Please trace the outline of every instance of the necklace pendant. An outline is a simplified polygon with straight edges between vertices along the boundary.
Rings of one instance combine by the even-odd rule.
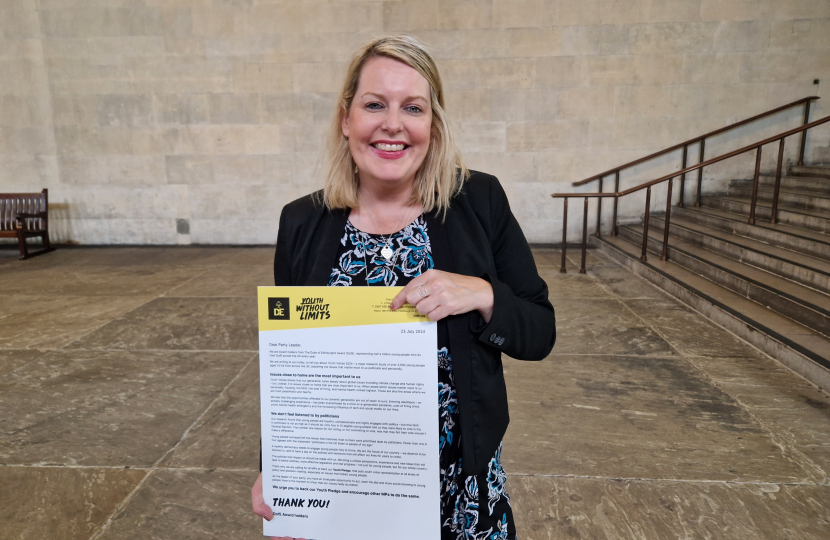
[[[383,258],[387,260],[387,261],[391,261],[392,256],[394,255],[394,251],[392,250],[388,244],[386,244],[381,250],[380,252]]]

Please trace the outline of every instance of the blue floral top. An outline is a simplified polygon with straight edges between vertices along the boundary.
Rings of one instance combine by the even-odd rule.
[[[511,540],[516,538],[509,496],[505,489],[506,474],[501,463],[501,444],[485,471],[475,474],[462,470],[458,407],[446,326],[439,322],[438,355],[439,447],[442,539],[465,540]],[[363,232],[347,222],[334,267],[330,275],[329,286],[404,286],[412,279],[434,267],[426,221],[420,216],[403,229],[387,237]],[[381,253],[388,244],[393,254],[388,259]]]

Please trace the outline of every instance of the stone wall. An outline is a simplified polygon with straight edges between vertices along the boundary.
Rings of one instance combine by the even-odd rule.
[[[561,203],[548,197],[551,192],[571,191],[569,183],[702,133],[808,95],[821,95],[830,80],[830,3],[826,0],[409,0],[405,1],[137,0],[4,0],[0,5],[0,189],[7,191],[49,188],[57,240],[85,243],[167,244],[186,243],[269,244],[275,241],[281,205],[320,186],[319,150],[345,63],[356,44],[381,33],[404,32],[417,36],[433,48],[447,81],[449,104],[469,166],[499,175],[528,238],[535,242],[558,242],[561,234]],[[707,143],[707,157],[798,124],[800,111],[792,111]],[[730,178],[751,175],[752,157],[708,169],[704,189],[717,190]],[[679,168],[679,154],[623,174],[623,186]],[[807,156],[826,155],[830,129],[811,136]],[[632,199],[620,205],[624,218],[641,216],[643,201]],[[829,114],[830,106],[820,100],[811,117]],[[774,149],[767,149],[764,168],[771,168]]]

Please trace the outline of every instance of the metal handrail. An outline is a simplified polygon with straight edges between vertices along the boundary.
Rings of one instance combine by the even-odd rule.
[[[664,228],[664,237],[661,260],[668,260],[668,237],[673,179],[678,176],[682,177],[687,173],[730,158],[753,150],[757,151],[750,212],[748,223],[754,226],[760,171],[760,166],[762,147],[769,143],[779,141],[779,148],[770,222],[774,224],[777,220],[777,210],[783,159],[785,138],[798,133],[802,133],[802,144],[807,130],[820,125],[830,122],[830,116],[817,120],[711,159],[683,169],[628,189],[611,193],[602,192],[590,193],[553,193],[552,198],[564,198],[562,257],[560,272],[565,273],[566,241],[568,198],[584,198],[582,242],[582,259],[580,273],[585,273],[585,263],[587,244],[587,226],[588,198],[599,199],[613,197],[615,201],[620,197],[646,189],[646,204],[643,225],[643,242],[641,260],[647,261],[647,248],[651,190],[652,186],[669,180]],[[596,235],[600,236],[601,206],[598,210],[598,225]],[[616,234],[616,210],[614,217],[612,234]],[[677,205],[682,208],[682,199]]]

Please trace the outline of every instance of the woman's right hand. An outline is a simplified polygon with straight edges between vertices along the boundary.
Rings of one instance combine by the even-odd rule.
[[[260,473],[256,480],[251,492],[252,507],[253,513],[269,521],[273,518],[273,513],[268,505],[264,502],[262,486],[262,473]],[[268,537],[272,540],[306,540],[304,539],[296,539],[289,537]]]

